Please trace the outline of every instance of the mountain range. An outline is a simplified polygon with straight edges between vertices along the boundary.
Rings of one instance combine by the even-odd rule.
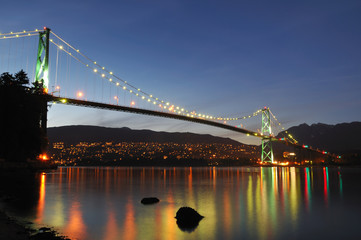
[[[331,152],[361,152],[361,122],[352,122],[350,123],[342,123],[334,125],[330,125],[321,123],[313,124],[312,125],[302,124],[298,126],[292,127],[287,130],[300,144],[305,144],[311,146],[315,148],[323,149],[327,150]],[[288,134],[281,132],[277,137],[281,138]]]
[[[169,142],[181,144],[188,143],[196,144],[197,143],[218,143],[238,145],[243,145],[239,142],[228,138],[217,137],[207,134],[181,133],[158,132],[149,130],[134,130],[125,127],[121,128],[113,128],[93,126],[64,126],[62,127],[53,127],[48,129],[48,136],[50,144],[61,141],[67,144],[76,144],[80,142],[153,142],[164,143]],[[331,125],[320,123],[310,125],[304,124],[287,129],[288,133],[292,134],[295,139],[301,144],[306,144],[315,148],[324,149],[333,152],[361,152],[361,122],[351,122]],[[288,134],[281,132],[276,136],[280,138]]]
[[[217,143],[237,145],[242,145],[238,142],[229,138],[216,137],[208,134],[181,133],[177,132],[173,133],[165,132],[159,132],[148,130],[134,130],[125,127],[121,128],[113,128],[93,126],[63,126],[61,127],[56,127],[48,128],[48,136],[50,144],[57,142],[63,142],[66,144],[76,144],[80,142],[150,142],[165,143],[169,142],[181,144],[190,143],[194,144],[201,143]]]

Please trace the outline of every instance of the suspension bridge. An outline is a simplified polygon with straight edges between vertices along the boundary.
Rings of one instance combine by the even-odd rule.
[[[268,107],[262,108],[247,116],[233,117],[215,116],[187,109],[144,91],[119,77],[116,73],[111,71],[76,48],[48,28],[43,29],[37,29],[30,31],[24,31],[5,33],[0,33],[1,47],[5,53],[0,56],[0,66],[4,69],[23,69],[31,75],[35,82],[40,83],[44,90],[43,95],[47,102],[53,104],[57,103],[85,107],[96,108],[162,117],[203,124],[232,131],[261,139],[262,144],[261,163],[275,163],[272,142],[280,142],[287,145],[310,150],[334,157],[333,154],[301,144],[289,133],[285,129]],[[240,124],[229,124],[233,122],[238,122],[261,115],[261,127],[259,132],[246,129]],[[285,136],[277,139],[274,134],[275,127],[284,130]],[[85,96],[83,91],[68,90],[74,87],[78,89],[84,89],[93,95],[91,99]],[[41,122],[42,127],[46,130],[47,126],[47,114]],[[56,54],[50,55],[50,46],[56,47]],[[36,40],[25,44],[24,38],[31,38]],[[71,73],[71,68],[77,69],[75,74]],[[33,51],[33,45],[37,45],[37,50]],[[118,104],[123,96],[124,103]],[[36,57],[36,62],[30,61]],[[5,41],[9,40],[6,46]],[[75,67],[71,65],[75,63]]]

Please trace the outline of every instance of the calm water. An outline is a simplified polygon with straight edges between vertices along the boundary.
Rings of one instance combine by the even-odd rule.
[[[60,232],[74,239],[86,240],[139,239],[308,239],[361,239],[361,169],[343,168],[262,168],[258,167],[216,168],[61,168],[54,172],[38,176],[39,185],[37,198],[30,214],[23,216],[41,226],[53,226]],[[206,217],[193,232],[185,232],[178,228],[174,217],[178,209],[183,206],[190,206]],[[162,201],[158,204],[145,206],[140,203],[141,198],[155,195]]]

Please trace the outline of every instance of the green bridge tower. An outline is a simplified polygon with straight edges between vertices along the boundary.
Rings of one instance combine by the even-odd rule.
[[[269,163],[273,163],[274,161],[273,151],[272,144],[272,139],[271,141],[270,137],[272,134],[271,123],[270,112],[269,108],[265,107],[262,111],[262,124],[261,133],[263,137],[262,140],[262,150],[261,159],[262,163],[266,162]]]

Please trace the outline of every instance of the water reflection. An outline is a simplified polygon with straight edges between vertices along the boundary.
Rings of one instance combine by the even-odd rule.
[[[329,214],[333,207],[338,207],[343,196],[342,169],[316,168],[276,168],[269,167],[247,168],[135,168],[61,168],[55,173],[40,176],[39,198],[34,219],[36,223],[54,226],[62,233],[76,239],[200,239],[237,239],[242,238],[269,239],[284,239],[297,236],[301,230],[307,234],[307,227],[313,217],[320,218],[320,212]],[[182,205],[192,207],[205,217],[193,233],[182,232],[176,224],[175,214]],[[147,206],[140,204],[142,197],[156,196],[162,201],[158,204]]]

